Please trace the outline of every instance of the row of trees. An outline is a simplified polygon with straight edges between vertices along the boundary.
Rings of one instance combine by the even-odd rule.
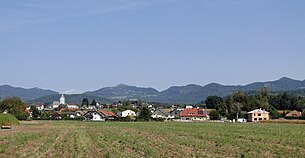
[[[289,94],[285,93],[279,94],[271,94],[267,88],[263,88],[252,94],[248,94],[242,91],[235,92],[224,98],[217,96],[208,96],[205,102],[207,108],[211,109],[215,109],[215,111],[212,111],[210,114],[211,119],[217,119],[221,117],[226,117],[230,119],[239,118],[239,116],[244,117],[248,117],[244,113],[258,108],[264,109],[270,112],[271,118],[277,118],[281,115],[276,110],[292,110],[305,111],[305,97],[299,97]]]

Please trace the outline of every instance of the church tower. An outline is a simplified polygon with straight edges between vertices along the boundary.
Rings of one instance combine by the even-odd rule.
[[[65,104],[65,98],[63,93],[60,99],[60,104]]]

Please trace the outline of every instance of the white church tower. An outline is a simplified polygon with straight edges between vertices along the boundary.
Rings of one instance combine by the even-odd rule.
[[[65,104],[65,98],[63,93],[60,99],[60,104]]]

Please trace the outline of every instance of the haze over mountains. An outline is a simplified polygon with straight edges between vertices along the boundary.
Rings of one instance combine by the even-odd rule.
[[[191,84],[184,86],[173,86],[165,90],[160,92],[153,88],[145,88],[133,86],[129,86],[124,84],[119,84],[118,86],[101,88],[95,91],[89,91],[82,94],[74,95],[67,95],[66,97],[68,101],[72,101],[79,104],[84,97],[95,99],[101,102],[110,102],[122,100],[133,99],[140,99],[149,102],[172,103],[189,104],[193,104],[198,103],[204,100],[207,96],[214,95],[222,96],[223,97],[233,92],[238,90],[249,91],[255,91],[260,88],[267,87],[273,92],[290,91],[301,91],[305,90],[305,81],[296,80],[285,77],[275,81],[257,82],[242,86],[240,85],[235,86],[216,84],[218,83],[213,83],[203,86]],[[12,96],[16,96],[20,97],[23,101],[40,102],[50,102],[53,100],[58,100],[59,96],[58,92],[36,88],[29,89],[17,88],[5,85],[6,86],[0,86],[0,94],[1,98]]]

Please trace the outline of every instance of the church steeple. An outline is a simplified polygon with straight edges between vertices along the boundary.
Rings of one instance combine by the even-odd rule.
[[[65,98],[63,93],[60,99],[60,104],[65,104]]]

